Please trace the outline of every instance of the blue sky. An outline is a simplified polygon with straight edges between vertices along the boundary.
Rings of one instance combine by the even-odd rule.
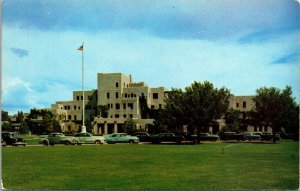
[[[97,89],[97,73],[119,72],[132,75],[135,82],[144,81],[151,87],[182,88],[190,85],[194,81],[210,81],[217,87],[226,86],[234,95],[254,95],[257,88],[265,86],[283,88],[287,85],[292,86],[294,95],[299,103],[298,73],[299,69],[299,32],[300,18],[299,3],[294,0],[182,0],[81,0],[2,0],[2,108],[12,114],[20,110],[28,112],[30,108],[49,108],[54,101],[72,100],[72,90],[81,90],[81,53],[76,49],[85,42],[85,89]]]

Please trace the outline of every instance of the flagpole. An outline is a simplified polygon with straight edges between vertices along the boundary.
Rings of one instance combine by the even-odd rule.
[[[82,127],[81,131],[82,133],[86,133],[85,120],[85,107],[84,100],[85,102],[84,89],[84,43],[83,41],[82,48],[83,46],[82,51],[82,96],[83,94],[82,105],[83,114],[82,123]]]

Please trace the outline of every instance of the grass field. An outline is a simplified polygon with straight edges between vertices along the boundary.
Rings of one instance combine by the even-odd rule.
[[[78,146],[30,147],[2,148],[2,176],[5,188],[12,189],[39,189],[100,190],[116,189],[121,190],[127,189],[134,190],[181,190],[185,189],[194,190],[255,189],[298,189],[299,169],[299,142],[287,141],[282,141],[277,144],[239,143],[206,143],[198,145],[153,145],[149,144],[129,145],[100,145]]]

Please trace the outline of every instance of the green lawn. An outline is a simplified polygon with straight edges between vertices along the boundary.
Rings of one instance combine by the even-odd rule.
[[[276,144],[238,143],[206,143],[198,145],[113,145],[65,146],[43,147],[18,147],[14,148],[8,147],[2,148],[2,176],[5,188],[12,189],[67,189],[72,190],[115,189],[122,190],[126,189],[135,190],[181,190],[185,189],[194,190],[255,189],[297,189],[299,176],[299,142],[287,141],[282,141]]]

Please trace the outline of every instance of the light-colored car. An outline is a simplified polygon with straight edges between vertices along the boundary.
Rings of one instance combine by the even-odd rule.
[[[208,133],[201,133],[200,136],[200,140],[207,141],[216,141],[220,140],[219,136],[217,135],[212,135]]]
[[[244,138],[244,140],[260,140],[261,138],[261,136],[253,133],[247,132],[243,132],[245,133],[240,133],[240,136],[241,134]]]
[[[77,138],[70,136],[66,136],[62,133],[50,133],[47,137],[43,138],[39,141],[40,144],[49,145],[61,144],[70,145],[74,145],[79,143],[79,140]]]
[[[137,143],[139,142],[139,138],[135,136],[128,135],[125,133],[113,133],[115,134],[110,134],[105,136],[105,138],[106,142],[110,144],[117,143]]]
[[[80,144],[101,144],[105,143],[105,138],[102,136],[94,136],[90,133],[76,133],[74,137],[78,139]]]

